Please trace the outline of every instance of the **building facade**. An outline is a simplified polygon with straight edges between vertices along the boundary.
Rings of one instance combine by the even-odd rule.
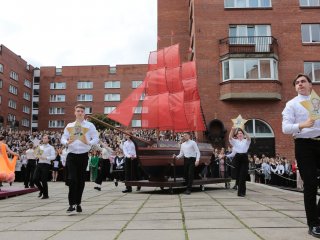
[[[33,72],[34,68],[26,62],[26,61],[3,45],[0,45],[0,127],[6,127],[16,129],[26,130],[30,129],[31,123],[32,97],[32,86]]]
[[[32,126],[34,130],[63,130],[67,123],[74,121],[74,107],[80,103],[86,106],[86,114],[108,114],[115,109],[116,106],[132,92],[132,90],[140,85],[144,79],[147,69],[147,65],[119,65],[112,67],[107,65],[95,66],[63,66],[62,68],[50,67],[41,67],[40,70],[35,71],[34,85],[33,108]],[[141,127],[141,121],[138,114],[141,109],[137,108],[133,110],[137,113],[132,120],[132,127]]]
[[[296,75],[303,72],[309,75],[313,82],[315,91],[320,92],[320,88],[317,83],[320,82],[320,20],[319,15],[320,5],[319,1],[304,0],[171,0],[160,0],[158,4],[158,49],[173,44],[180,43],[182,59],[196,61],[200,95],[204,115],[208,128],[208,137],[216,144],[227,142],[227,135],[232,125],[231,119],[236,118],[240,113],[243,118],[250,120],[246,123],[246,128],[253,138],[250,151],[272,155],[279,153],[293,158],[293,137],[282,134],[281,125],[281,113],[287,101],[296,95],[292,82]]]

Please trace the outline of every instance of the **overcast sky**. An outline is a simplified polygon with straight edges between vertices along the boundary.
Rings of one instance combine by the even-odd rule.
[[[0,42],[35,67],[46,66],[95,65],[107,65],[126,64],[147,63],[149,52],[156,50],[157,44],[157,0],[33,0],[7,0],[1,2],[0,27]]]

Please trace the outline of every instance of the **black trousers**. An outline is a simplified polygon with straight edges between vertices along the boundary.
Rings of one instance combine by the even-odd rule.
[[[185,156],[184,161],[184,176],[186,183],[187,189],[190,190],[192,189],[192,187],[194,176],[195,164],[196,158],[194,157],[186,158]]]
[[[137,158],[133,159],[129,158],[125,158],[125,181],[139,180],[138,173],[138,160]],[[127,186],[125,187],[129,190],[132,190],[132,188],[131,186]]]
[[[33,178],[36,167],[36,159],[28,159],[28,160],[25,171],[24,182],[25,187],[33,187],[34,185],[34,183]]]
[[[248,173],[248,165],[249,167],[248,155],[245,153],[237,153],[234,158],[235,167],[236,171],[236,175],[238,179],[238,195],[245,195],[246,193],[246,180]]]
[[[69,205],[80,205],[85,184],[86,169],[88,164],[88,153],[79,154],[69,153],[67,156],[66,162],[67,172],[67,184],[69,187],[69,191],[68,195]]]
[[[98,170],[98,174],[96,179],[95,182],[97,184],[101,185],[103,180],[105,180],[107,175],[107,171],[111,170],[110,169],[110,168],[111,167],[107,168],[108,164],[107,164],[109,161],[109,165],[110,167],[110,163],[109,159],[105,159],[101,158],[100,157],[98,165],[100,169]]]
[[[304,183],[304,201],[307,220],[307,224],[311,227],[315,226],[319,226],[320,223],[318,219],[320,215],[320,205],[319,207],[320,199],[317,206],[316,200],[318,184],[317,179],[317,171],[320,167],[320,141],[316,141],[311,139],[299,139],[295,139],[295,156],[298,164],[298,168],[300,172],[301,177]]]
[[[44,197],[48,197],[48,186],[47,182],[48,182],[49,173],[51,165],[46,163],[38,163],[34,173],[33,180],[35,184],[41,192],[42,192]]]

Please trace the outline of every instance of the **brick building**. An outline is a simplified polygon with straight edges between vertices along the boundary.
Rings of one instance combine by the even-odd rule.
[[[320,88],[317,84],[320,80],[320,32],[319,1],[302,0],[169,0],[160,0],[158,4],[158,49],[172,44],[180,43],[182,60],[196,60],[199,88],[203,111],[208,128],[208,135],[216,145],[223,145],[227,137],[228,131],[223,140],[223,134],[226,129],[230,130],[232,123],[230,119],[234,118],[239,114],[249,120],[246,125],[247,130],[253,137],[252,151],[273,155],[276,152],[292,157],[293,153],[292,148],[293,144],[292,137],[282,134],[281,127],[281,113],[287,101],[296,95],[292,83],[293,78],[300,72],[304,72],[309,75],[315,84],[314,88],[319,94]]]
[[[79,103],[86,105],[86,114],[108,114],[117,106],[120,101],[126,98],[132,90],[141,84],[144,79],[147,69],[147,65],[139,64],[134,65],[119,65],[112,67],[107,65],[95,66],[63,66],[62,68],[50,67],[41,67],[35,74],[34,88],[38,90],[34,97],[34,113],[36,113],[33,117],[33,128],[41,130],[51,129],[54,130],[60,130],[64,128],[68,122],[74,121],[74,106]],[[141,127],[141,122],[136,114],[132,121],[132,127]],[[141,109],[137,108],[135,111],[138,113]]]
[[[29,65],[24,59],[14,53],[3,45],[0,45],[0,127],[18,128],[24,130],[30,129],[31,123],[32,97],[33,66]]]

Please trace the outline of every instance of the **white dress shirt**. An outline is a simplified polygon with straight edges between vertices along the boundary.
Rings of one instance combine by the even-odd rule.
[[[49,144],[42,144],[44,145],[40,145],[40,149],[44,151],[43,152],[39,159],[39,162],[37,163],[42,163],[51,164],[51,160],[54,160],[56,158],[55,151],[54,147]],[[46,159],[41,159],[43,157]]]
[[[238,139],[233,138],[229,140],[229,141],[232,146],[232,152],[239,153],[247,153],[248,150],[251,142],[251,140],[245,139],[240,140]]]
[[[192,140],[188,140],[181,144],[180,152],[178,156],[176,157],[178,158],[187,157],[185,158],[195,157],[197,162],[198,161],[200,160],[200,152],[196,142]]]
[[[109,147],[102,147],[102,149],[101,153],[102,159],[110,159],[110,157],[113,152],[113,150]]]
[[[76,154],[80,154],[88,152],[91,148],[91,146],[96,144],[99,142],[99,138],[98,133],[95,127],[92,123],[85,120],[84,120],[80,123],[82,128],[88,128],[88,130],[85,135],[85,136],[87,140],[88,144],[86,144],[81,141],[77,139],[71,143],[68,147],[68,152]],[[69,123],[64,130],[64,132],[61,139],[61,143],[65,145],[67,145],[68,141],[70,137],[70,134],[67,128],[74,127],[76,123],[76,120],[75,122]]]
[[[128,140],[124,142],[123,147],[123,152],[126,158],[130,158],[132,157],[136,158],[136,151],[134,143],[130,140]]]
[[[299,128],[299,123],[306,121],[309,117],[308,111],[299,103],[306,100],[310,100],[310,96],[298,95],[287,103],[285,108],[282,113],[283,118],[282,123],[282,129],[283,133],[287,134],[291,134],[296,138],[312,138],[320,136],[320,121],[316,120],[312,128],[303,128],[301,131]]]

